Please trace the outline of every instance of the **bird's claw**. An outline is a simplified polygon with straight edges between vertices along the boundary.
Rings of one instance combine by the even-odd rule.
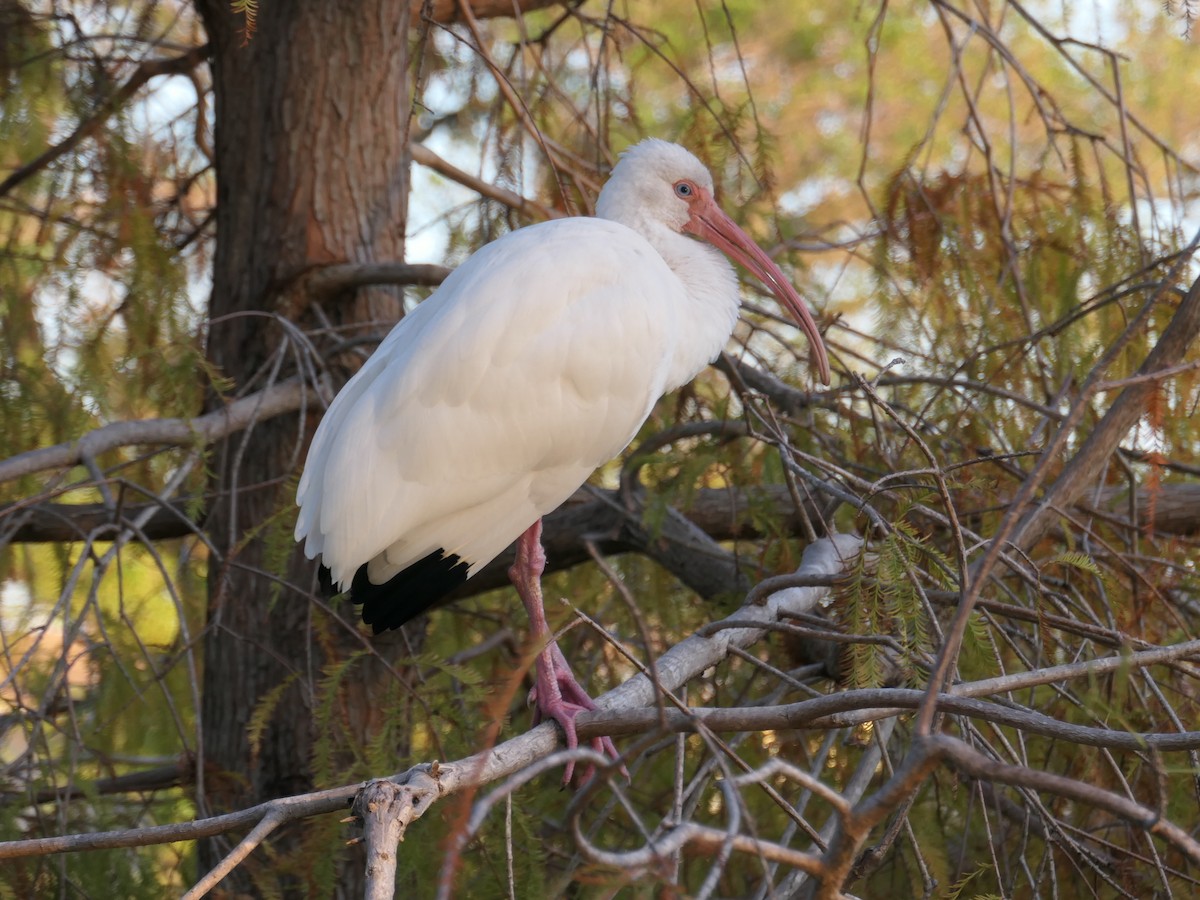
[[[551,719],[558,723],[564,734],[568,750],[575,749],[579,744],[575,723],[576,716],[581,712],[597,709],[596,705],[575,679],[561,653],[556,646],[551,650],[554,662],[551,675],[553,688],[543,691],[538,690],[545,675],[540,669],[537,680],[528,697],[535,707],[533,719],[535,725],[547,719]],[[607,736],[597,736],[588,742],[593,750],[619,763],[619,771],[629,780],[630,776],[624,764],[619,762],[620,756],[611,738]],[[569,761],[565,768],[563,782],[570,785],[574,772],[574,761]],[[579,784],[585,783],[595,772],[595,765],[589,763],[584,771]]]
[[[548,710],[539,704],[535,706],[533,721],[536,725],[547,719],[555,721],[563,731],[568,751],[580,746],[574,719],[581,712],[597,708],[585,694],[586,704],[582,704],[565,700]],[[589,741],[591,747],[594,751],[619,763],[619,771],[629,780],[630,775],[625,765],[619,762],[620,756],[610,736],[596,736]],[[596,766],[589,762],[576,786],[584,784],[595,774]],[[566,764],[563,780],[564,785],[572,782],[575,764],[573,759]],[[536,689],[529,695],[536,702]]]

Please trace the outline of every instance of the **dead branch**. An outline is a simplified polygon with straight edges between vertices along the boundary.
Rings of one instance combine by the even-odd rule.
[[[140,846],[207,837],[269,822],[271,828],[296,819],[341,810],[364,786],[351,785],[268,802],[238,812],[189,822],[122,831],[74,835],[0,843],[0,860],[85,850]],[[405,808],[414,820],[427,810],[432,800],[509,776],[556,751],[561,737],[554,723],[546,722],[496,747],[456,762],[418,766],[388,780],[400,785],[412,784],[413,803]],[[652,703],[658,690],[673,691],[722,659],[731,645],[745,646],[759,639],[764,631],[751,628],[726,629],[711,637],[691,636],[660,657],[656,664],[657,684],[640,674],[597,699],[597,706],[604,709],[634,708]],[[737,613],[738,618],[766,623],[808,608],[819,601],[829,588],[791,588]],[[841,535],[809,545],[800,570],[812,575],[827,575],[840,571],[844,561],[857,552],[861,542],[853,536]],[[589,727],[586,715],[579,716],[580,734]]]
[[[1067,509],[1080,499],[1088,483],[1093,483],[1108,459],[1115,453],[1120,442],[1144,413],[1152,397],[1159,389],[1159,381],[1148,377],[1128,385],[1088,436],[1079,450],[1039,501],[1027,511],[1008,539],[1025,549],[1033,546],[1052,526],[1055,510]],[[1200,333],[1200,277],[1192,283],[1167,327],[1138,370],[1138,375],[1152,375],[1175,366],[1182,361]],[[1075,408],[1084,408],[1088,399],[1088,391],[1076,401]],[[1103,365],[1098,365],[1090,377],[1099,380],[1103,373]]]
[[[511,208],[517,212],[538,220],[544,220],[562,217],[564,213],[522,196],[502,187],[489,183],[458,168],[421,144],[413,143],[410,147],[410,153],[414,161],[431,169],[487,198],[495,200]]]
[[[474,16],[482,19],[520,16],[536,10],[564,3],[564,0],[471,0],[470,7]],[[413,26],[417,26],[426,15],[431,21],[441,24],[448,24],[460,20],[461,12],[457,0],[432,0],[427,13],[423,2],[412,3]]]
[[[223,408],[198,417],[116,422],[93,430],[75,441],[29,451],[0,462],[0,483],[51,469],[72,467],[113,449],[134,445],[151,445],[204,446],[245,428],[254,422],[297,410],[313,390],[302,378],[294,377],[230,403]]]
[[[363,825],[363,838],[367,846],[367,885],[365,895],[368,900],[388,900],[394,895],[398,846],[403,837],[404,824],[419,817],[437,796],[434,792],[417,790],[416,782],[421,779],[416,778],[402,785],[389,781],[373,781],[362,789],[355,798],[351,812]]]

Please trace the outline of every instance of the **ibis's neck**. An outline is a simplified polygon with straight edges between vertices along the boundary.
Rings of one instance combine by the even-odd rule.
[[[710,245],[677,232],[658,222],[637,219],[623,222],[643,236],[659,254],[683,284],[687,298],[687,305],[677,313],[675,347],[665,389],[671,390],[688,382],[721,352],[727,342],[737,320],[740,299],[738,285],[732,264],[722,253]]]

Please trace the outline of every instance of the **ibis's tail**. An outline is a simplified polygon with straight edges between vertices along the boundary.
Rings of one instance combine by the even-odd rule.
[[[456,555],[445,556],[443,551],[438,550],[417,561],[382,584],[374,584],[369,580],[365,564],[358,569],[351,584],[350,593],[353,603],[362,604],[362,617],[364,622],[371,625],[375,634],[399,627],[424,612],[467,580],[469,564]]]

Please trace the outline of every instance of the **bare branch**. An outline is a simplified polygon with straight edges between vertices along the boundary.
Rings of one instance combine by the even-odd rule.
[[[174,75],[188,73],[208,59],[209,47],[206,43],[174,58],[145,60],[137,68],[127,81],[122,85],[68,136],[33,160],[17,168],[0,183],[0,198],[8,194],[11,190],[73,150],[83,141],[97,132],[112,114],[118,110],[136,94],[150,79],[163,75]]]
[[[249,834],[238,843],[217,866],[212,869],[190,890],[183,895],[183,900],[198,900],[206,895],[214,888],[281,825],[294,818],[281,809],[273,809],[261,818]]]
[[[414,802],[412,791],[407,784],[403,786],[387,781],[373,781],[356,796],[351,813],[362,821],[367,851],[367,882],[365,896],[368,900],[390,900],[395,891],[397,849],[407,823],[421,815],[420,800]]]
[[[986,757],[963,742],[945,735],[936,735],[929,739],[929,754],[947,759],[958,768],[976,778],[1020,786],[1076,800],[1117,815],[1160,836],[1188,855],[1196,864],[1200,864],[1200,843],[1184,830],[1162,818],[1159,812],[1120,795],[1077,780],[1023,766],[1007,765]]]
[[[410,146],[410,152],[413,160],[484,196],[504,204],[518,212],[538,220],[545,220],[562,217],[564,213],[519,195],[512,191],[490,183],[459,169],[421,144],[415,143]]]
[[[492,18],[505,18],[524,15],[535,10],[561,4],[565,0],[471,0],[470,6],[473,15],[481,19]],[[436,23],[447,24],[459,21],[461,13],[457,0],[432,0],[427,13],[423,2],[414,2],[411,7],[414,27],[427,14],[429,19]]]
[[[0,843],[0,860],[59,853],[141,846],[204,838],[236,830],[278,817],[281,823],[344,809],[362,786],[357,784],[291,797],[281,798],[232,813],[187,822],[118,831],[78,834]]]
[[[270,820],[277,824],[344,808],[363,786],[352,785],[264,803],[239,812],[190,822],[123,831],[65,836],[0,843],[0,859],[97,849],[139,846],[212,836]],[[413,820],[425,811],[433,799],[506,777],[555,752],[562,738],[553,722],[546,722],[517,737],[468,758],[451,763],[418,766],[392,779],[398,784],[414,783]],[[712,638],[690,637],[660,657],[655,668],[663,690],[672,691],[725,657],[729,645],[749,645],[764,633],[754,628],[725,629]],[[742,609],[737,617],[766,623],[817,603],[828,588],[792,588],[770,597],[765,603]],[[857,551],[861,541],[851,536],[841,535],[809,546],[800,570],[815,575],[835,573]],[[645,675],[638,675],[596,700],[599,709],[633,708],[654,702],[655,687]],[[587,728],[585,717],[580,715],[580,729]]]
[[[1008,538],[1015,544],[1028,549],[1052,527],[1054,511],[1068,508],[1078,500],[1089,482],[1094,481],[1101,468],[1117,449],[1119,443],[1144,413],[1151,398],[1160,388],[1156,378],[1133,379],[1088,436],[1080,449],[1039,501],[1026,514]],[[1200,277],[1194,281],[1169,324],[1138,370],[1138,375],[1153,375],[1177,365],[1193,345],[1200,331]],[[1077,403],[1083,404],[1087,398],[1081,397]],[[1100,366],[1093,375],[1100,375]]]
[[[0,483],[46,470],[74,466],[101,453],[121,447],[135,445],[170,445],[183,446],[206,445],[245,428],[254,422],[297,410],[312,389],[302,378],[291,378],[256,393],[232,402],[223,408],[192,419],[165,419],[116,422],[91,431],[76,441],[28,451],[0,462]]]
[[[578,721],[580,739],[600,734],[618,736],[650,732],[659,727],[670,732],[743,732],[822,727],[842,727],[880,719],[917,708],[925,691],[900,688],[880,688],[844,691],[788,705],[759,707],[692,707],[685,711],[673,710],[662,712],[648,708],[581,714]],[[1076,744],[1137,752],[1151,747],[1163,751],[1200,750],[1200,731],[1177,733],[1137,733],[1075,725],[1030,710],[941,693],[936,700],[937,711],[976,718]],[[848,711],[864,711],[862,717],[839,719],[836,714]]]

